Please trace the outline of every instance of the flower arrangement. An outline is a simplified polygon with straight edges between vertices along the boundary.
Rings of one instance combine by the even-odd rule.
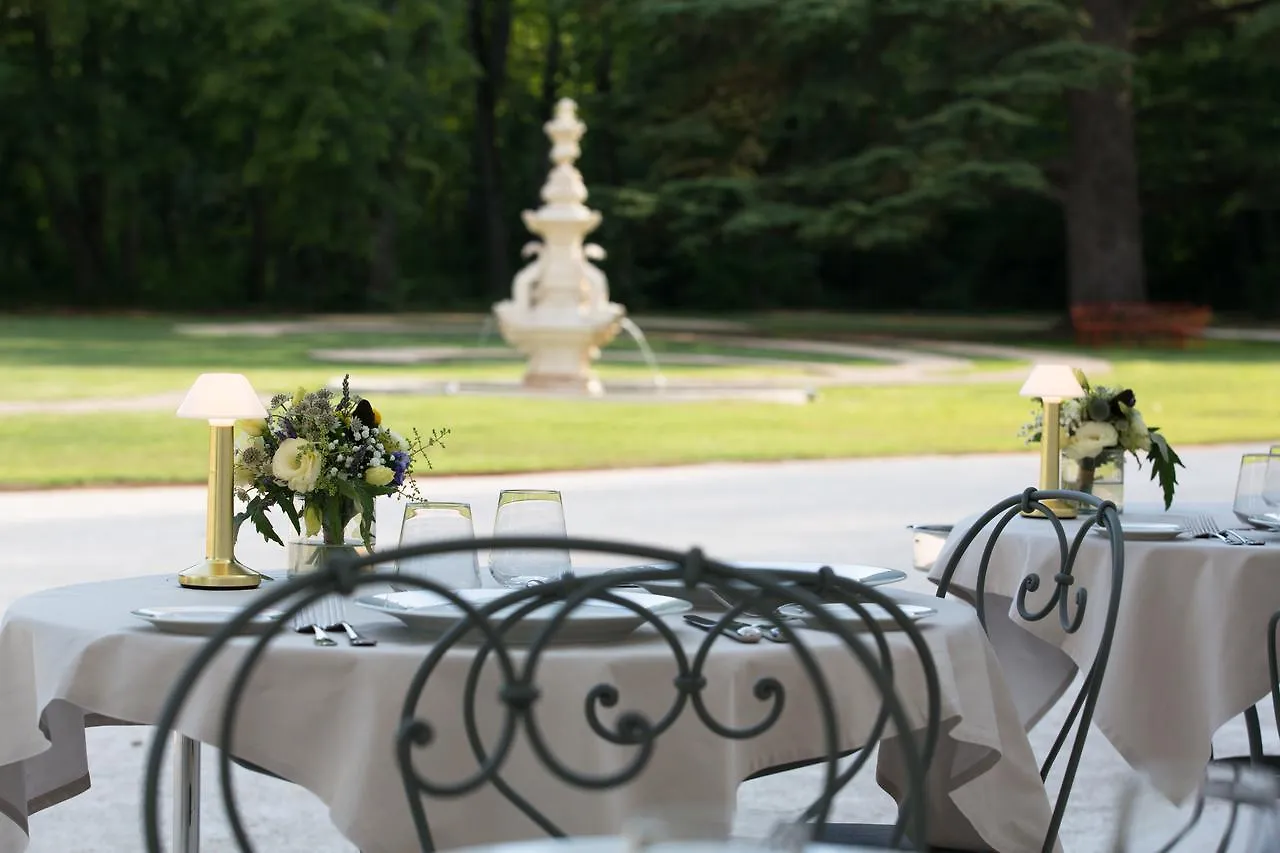
[[[247,505],[236,517],[237,526],[249,519],[264,539],[283,544],[267,517],[267,510],[278,506],[298,533],[313,536],[321,533],[326,544],[343,544],[348,526],[358,519],[359,536],[366,546],[372,545],[375,497],[398,494],[417,498],[417,486],[411,478],[416,460],[430,466],[427,449],[442,445],[448,429],[433,430],[425,440],[415,429],[408,439],[382,425],[381,414],[367,401],[349,392],[349,376],[344,378],[340,398],[328,388],[276,395],[270,400],[267,419],[237,422],[242,434],[235,453],[236,497]]]
[[[1091,386],[1083,372],[1077,369],[1074,373],[1086,395],[1062,402],[1060,412],[1061,450],[1064,455],[1079,462],[1082,469],[1092,470],[1100,456],[1109,451],[1129,452],[1141,464],[1139,453],[1144,453],[1152,466],[1151,478],[1159,480],[1166,510],[1171,505],[1176,485],[1176,466],[1182,466],[1182,461],[1157,428],[1148,426],[1136,406],[1136,396],[1132,390],[1105,386]],[[1043,410],[1038,408],[1032,421],[1023,426],[1021,433],[1029,444],[1040,442],[1043,429]]]

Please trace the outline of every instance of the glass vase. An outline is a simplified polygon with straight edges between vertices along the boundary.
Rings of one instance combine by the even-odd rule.
[[[1096,456],[1079,459],[1070,458],[1064,454],[1061,458],[1060,474],[1061,488],[1090,494],[1101,499],[1113,502],[1119,512],[1123,512],[1124,496],[1125,452],[1121,447],[1107,448]],[[1081,513],[1091,513],[1094,508],[1090,505],[1082,505],[1077,507]]]
[[[326,569],[336,561],[346,560],[366,556],[371,550],[358,538],[349,538],[341,543],[326,542],[321,536],[292,539],[287,543],[286,554],[287,571],[290,578]],[[321,598],[299,611],[292,620],[291,627],[298,629],[318,625],[323,628],[335,627],[345,620],[345,603],[343,597],[338,595],[329,595]]]

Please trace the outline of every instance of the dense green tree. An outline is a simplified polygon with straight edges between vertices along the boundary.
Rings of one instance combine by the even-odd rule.
[[[0,282],[0,305],[314,310],[484,306],[506,290],[524,235],[518,211],[535,206],[547,166],[542,126],[558,96],[577,98],[589,127],[580,166],[605,221],[601,234],[614,293],[634,309],[777,306],[1062,308],[1068,299],[1178,298],[1277,313],[1280,123],[1272,102],[1280,79],[1280,0],[247,0],[5,0],[0,23]]]

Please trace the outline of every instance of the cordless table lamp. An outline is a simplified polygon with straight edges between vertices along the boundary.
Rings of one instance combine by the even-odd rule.
[[[1041,454],[1039,486],[1040,490],[1056,490],[1060,488],[1060,415],[1061,403],[1065,400],[1083,396],[1084,392],[1072,368],[1066,365],[1052,364],[1039,364],[1034,366],[1020,391],[1020,396],[1038,398],[1043,402],[1043,414],[1040,447]],[[1066,500],[1050,499],[1042,502],[1060,518],[1074,518],[1077,514],[1075,506]],[[1044,517],[1039,511],[1026,514],[1031,516]]]
[[[259,587],[261,575],[238,562],[234,555],[233,500],[233,432],[236,419],[265,419],[268,414],[247,378],[241,374],[207,373],[199,376],[177,410],[177,417],[209,421],[210,431],[205,560],[179,573],[179,582],[184,587],[200,589],[249,589]]]

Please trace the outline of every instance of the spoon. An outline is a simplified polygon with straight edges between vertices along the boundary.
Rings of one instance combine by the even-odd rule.
[[[317,624],[301,627],[297,629],[300,633],[304,633],[309,630],[313,631],[315,645],[320,646],[337,646],[336,642],[327,636],[323,628]]]

